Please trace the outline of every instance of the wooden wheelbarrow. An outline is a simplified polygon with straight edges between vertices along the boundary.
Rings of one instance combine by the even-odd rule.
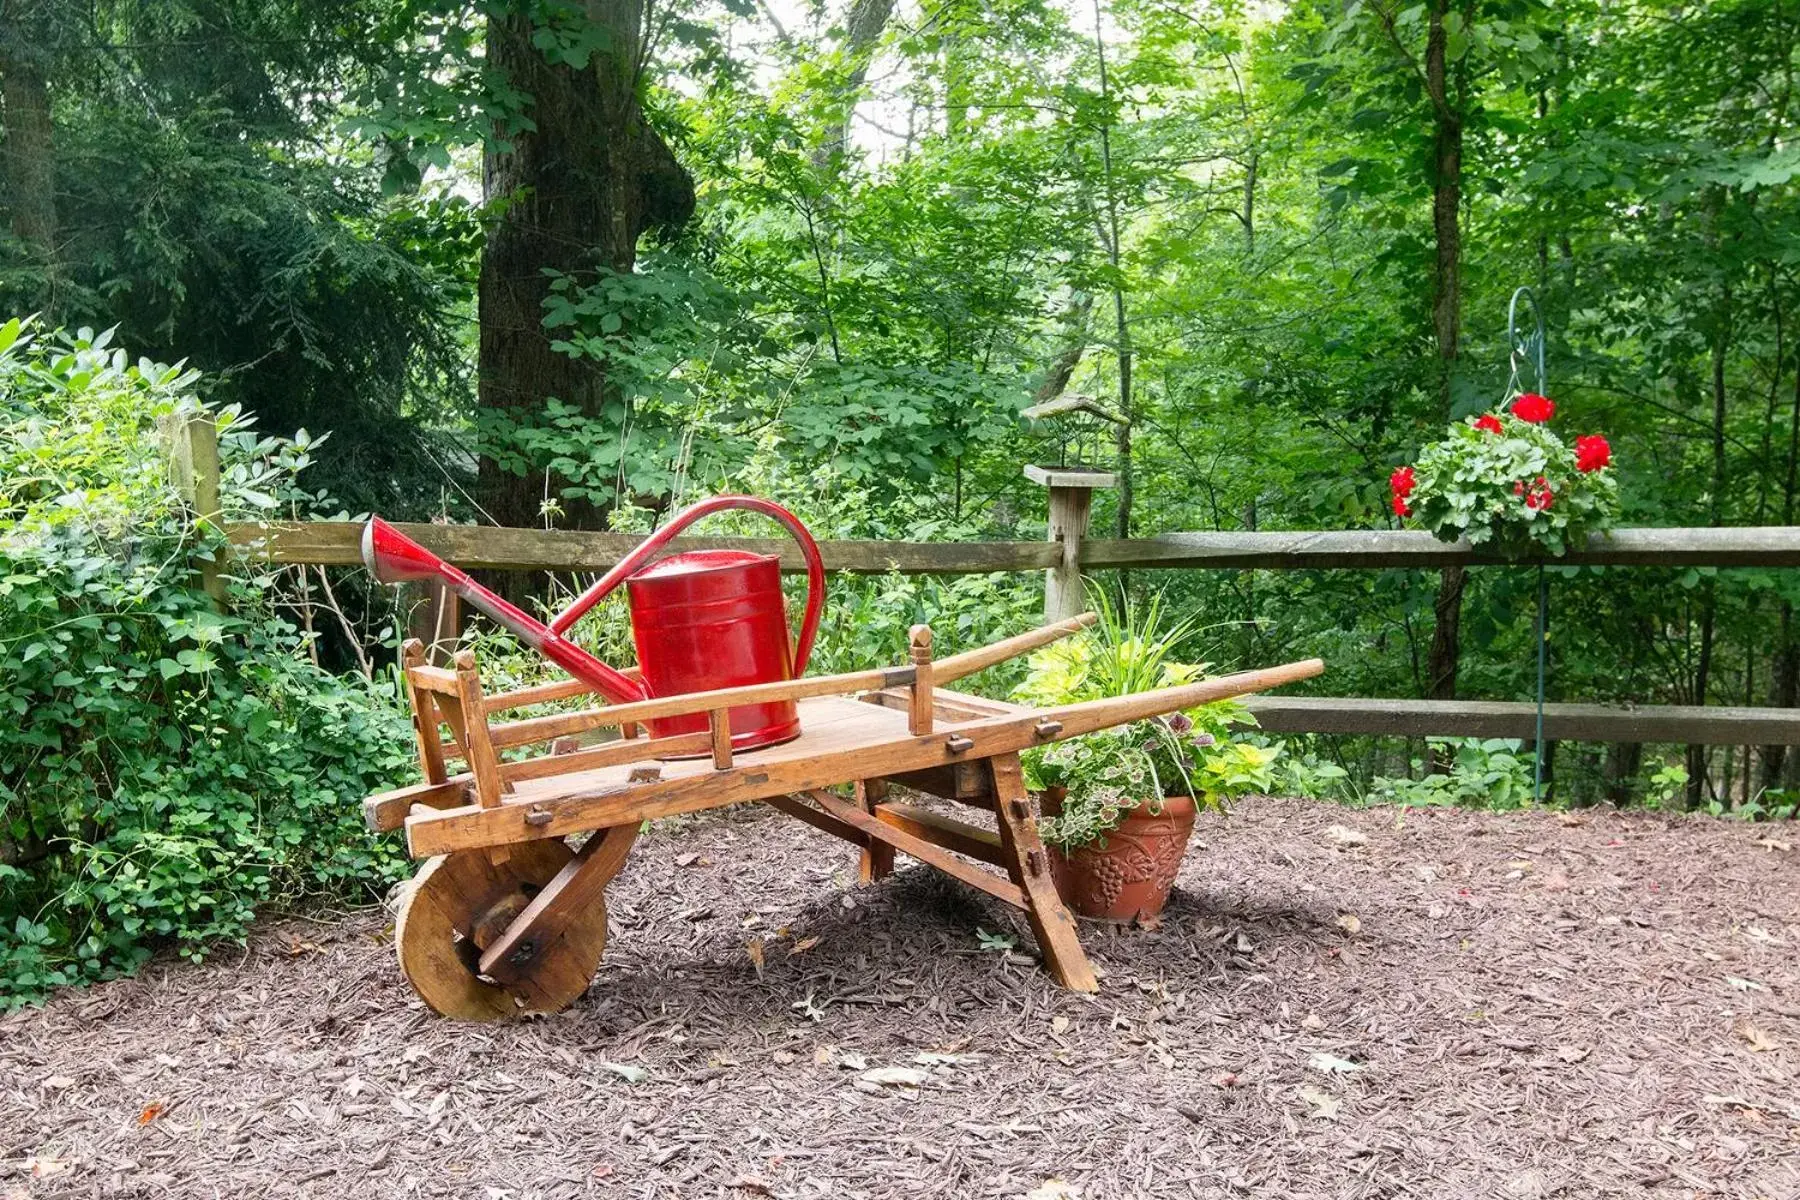
[[[1308,678],[1324,668],[1316,659],[1133,695],[1038,709],[964,695],[938,687],[1051,642],[1091,623],[1091,614],[934,662],[929,628],[913,629],[910,665],[689,694],[501,723],[490,719],[508,710],[587,695],[591,686],[574,680],[484,696],[473,653],[458,653],[453,670],[427,666],[419,642],[407,642],[403,656],[425,782],[365,800],[366,823],[377,833],[404,828],[410,854],[429,860],[403,891],[395,934],[401,969],[428,1006],[444,1016],[483,1021],[560,1010],[585,991],[604,951],[608,927],[603,891],[622,866],[644,820],[759,801],[861,848],[861,880],[885,877],[900,851],[1026,912],[1050,973],[1063,987],[1092,992],[1097,986],[1070,914],[1057,895],[1018,757],[1025,748]],[[780,699],[798,700],[803,734],[781,745],[733,752],[730,709]],[[993,812],[993,831],[888,797],[890,783]],[[650,719],[704,712],[708,729],[666,737],[639,736]],[[571,737],[604,728],[618,731],[614,741],[561,753]],[[548,745],[549,751],[505,761],[500,752]],[[853,784],[853,799],[829,790]],[[590,834],[576,849],[567,838]],[[448,774],[453,758],[467,770]]]

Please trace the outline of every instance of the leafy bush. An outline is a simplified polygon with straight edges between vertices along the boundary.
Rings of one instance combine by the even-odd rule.
[[[1376,802],[1421,806],[1459,806],[1492,810],[1507,810],[1528,807],[1533,801],[1533,759],[1520,753],[1521,743],[1518,739],[1428,738],[1428,745],[1449,748],[1454,754],[1448,773],[1424,774],[1419,779],[1379,777],[1374,780],[1369,797]],[[1422,760],[1414,760],[1414,770],[1422,769]]]
[[[194,575],[193,558],[220,550],[218,534],[196,524],[172,486],[157,422],[194,406],[195,373],[143,361],[131,366],[103,334],[33,336],[29,323],[0,326],[0,763],[0,1009],[30,1000],[52,987],[130,972],[162,945],[197,959],[219,939],[241,939],[257,907],[314,893],[348,894],[383,885],[402,866],[393,847],[374,843],[360,827],[357,799],[406,775],[410,732],[391,679],[380,686],[334,677],[312,664],[303,637],[276,613],[262,579],[227,577],[230,605],[217,612]],[[303,440],[258,439],[240,413],[219,412],[227,517],[273,508],[310,457]]]

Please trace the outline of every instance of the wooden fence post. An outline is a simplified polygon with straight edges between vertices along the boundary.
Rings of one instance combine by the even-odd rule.
[[[174,414],[163,423],[168,440],[171,479],[180,495],[196,514],[196,525],[222,532],[220,496],[221,470],[216,423],[210,413],[200,410]],[[217,608],[224,608],[227,594],[216,557],[197,564],[204,589]]]
[[[1027,478],[1049,488],[1047,540],[1060,544],[1061,560],[1045,572],[1045,622],[1055,622],[1079,615],[1087,608],[1080,562],[1081,543],[1089,526],[1093,489],[1114,487],[1117,479],[1113,473],[1081,468],[1027,466],[1023,469]]]

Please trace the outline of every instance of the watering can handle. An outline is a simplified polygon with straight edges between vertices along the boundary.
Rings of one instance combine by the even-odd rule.
[[[722,495],[695,504],[682,511],[625,557],[551,622],[550,629],[560,635],[640,568],[682,530],[709,514],[726,509],[744,509],[762,513],[784,524],[799,545],[807,567],[808,583],[807,601],[795,649],[793,673],[796,678],[804,672],[817,631],[824,599],[824,567],[818,546],[802,522],[787,509],[768,500],[744,495]]]

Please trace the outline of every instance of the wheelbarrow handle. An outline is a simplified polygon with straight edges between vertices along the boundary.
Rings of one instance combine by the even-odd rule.
[[[550,622],[549,629],[560,636],[593,607],[662,550],[680,532],[708,514],[727,509],[751,510],[771,517],[783,524],[799,544],[807,568],[809,593],[794,653],[793,675],[798,678],[804,671],[816,636],[825,594],[825,575],[822,557],[815,541],[803,523],[787,509],[766,499],[744,495],[727,494],[701,501],[683,510],[626,556]]]

